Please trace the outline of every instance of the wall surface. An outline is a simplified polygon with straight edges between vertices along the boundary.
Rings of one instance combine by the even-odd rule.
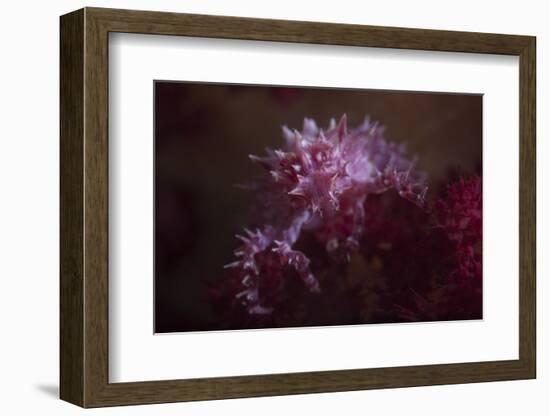
[[[550,55],[550,29],[545,2],[527,0],[520,2],[463,0],[459,2],[409,1],[360,2],[349,0],[334,2],[314,2],[283,0],[269,2],[197,0],[169,0],[81,1],[55,0],[44,2],[21,1],[4,3],[0,19],[2,53],[0,105],[1,127],[0,175],[2,198],[0,206],[0,305],[2,329],[0,348],[1,395],[0,406],[1,414],[45,414],[62,415],[79,414],[83,410],[58,400],[58,215],[59,171],[58,123],[59,53],[58,16],[84,6],[94,6],[319,21],[537,35],[538,107],[538,334],[538,380],[299,396],[149,406],[86,411],[90,414],[114,415],[161,414],[298,414],[302,412],[321,414],[403,414],[414,415],[515,414],[546,415],[550,409],[550,361],[546,359],[545,350],[549,333],[544,302],[550,299],[549,286],[543,280],[550,264],[542,249],[550,236],[549,224],[540,214],[549,209],[548,190],[543,190],[550,170],[542,165],[550,161],[544,128],[545,102],[550,101],[547,60]]]

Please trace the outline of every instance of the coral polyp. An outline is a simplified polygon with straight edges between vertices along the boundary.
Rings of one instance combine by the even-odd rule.
[[[321,129],[314,120],[306,118],[301,131],[283,127],[283,143],[279,149],[267,149],[265,157],[250,155],[250,160],[264,168],[264,175],[249,186],[258,196],[258,204],[263,207],[254,230],[245,229],[237,238],[243,243],[235,252],[236,260],[225,267],[234,269],[238,275],[241,288],[236,295],[251,316],[271,314],[276,306],[278,296],[284,291],[288,279],[299,278],[310,293],[323,291],[322,285],[311,269],[312,254],[295,248],[304,235],[312,237],[322,246],[329,259],[336,264],[349,261],[351,255],[358,251],[365,236],[365,202],[369,196],[392,191],[421,208],[425,203],[427,187],[424,175],[416,170],[416,160],[407,157],[405,145],[391,143],[384,138],[384,127],[368,118],[356,128],[348,128],[346,114],[338,122],[331,120],[327,129]]]
[[[459,284],[478,284],[482,277],[482,257],[481,253],[482,235],[482,183],[481,178],[477,176],[468,181],[461,180],[447,187],[447,198],[437,201],[436,207],[437,224],[446,234],[449,240],[453,244],[455,251],[455,259],[456,265],[449,278]]]

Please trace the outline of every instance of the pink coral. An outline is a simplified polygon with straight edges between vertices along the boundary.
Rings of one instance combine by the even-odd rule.
[[[482,233],[482,186],[481,177],[477,176],[468,181],[461,180],[447,187],[447,197],[438,201],[436,205],[436,212],[438,225],[446,234],[449,240],[455,247],[455,267],[448,278],[463,283],[470,284],[472,279],[479,281],[482,275],[482,257],[481,253]]]
[[[309,292],[316,293],[322,289],[319,281],[310,268],[311,260],[306,253],[294,247],[304,233],[313,235],[323,245],[326,252],[334,261],[349,261],[350,255],[359,249],[365,228],[365,211],[364,205],[368,195],[381,194],[393,188],[402,197],[420,206],[424,204],[427,189],[423,176],[415,170],[415,161],[406,158],[405,146],[387,142],[383,137],[384,128],[367,118],[358,128],[348,130],[345,114],[337,124],[333,118],[327,130],[320,129],[314,120],[305,118],[301,133],[283,126],[284,147],[275,150],[268,149],[266,157],[250,156],[251,160],[263,167],[269,173],[252,186],[260,195],[261,202],[269,208],[264,210],[260,221],[263,225],[253,231],[245,229],[245,235],[237,235],[244,244],[234,252],[238,259],[225,267],[237,269],[242,289],[236,296],[246,307],[249,314],[269,314],[273,311],[276,292],[284,290],[285,280],[298,275]]]
[[[447,186],[445,195],[438,199],[433,210],[431,223],[436,225],[427,229],[422,238],[424,244],[414,246],[415,253],[430,260],[429,264],[417,264],[413,267],[405,268],[403,262],[395,262],[399,269],[394,273],[400,276],[413,274],[413,284],[407,288],[408,296],[399,296],[394,292],[389,296],[398,306],[398,313],[405,319],[415,321],[461,319],[478,319],[482,317],[482,178],[475,176],[468,180],[462,179]],[[409,244],[403,257],[412,258]],[[431,274],[435,278],[433,282],[425,278]]]

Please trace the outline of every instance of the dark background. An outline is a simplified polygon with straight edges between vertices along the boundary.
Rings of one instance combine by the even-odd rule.
[[[441,185],[453,169],[467,175],[480,171],[482,156],[482,96],[476,95],[366,90],[358,90],[205,84],[157,81],[154,85],[155,95],[155,332],[167,332],[216,329],[215,317],[209,303],[208,286],[220,276],[223,265],[233,260],[232,251],[237,245],[234,235],[245,226],[252,196],[234,185],[248,182],[262,171],[247,158],[249,154],[263,155],[265,146],[277,148],[282,144],[281,125],[300,130],[304,117],[314,118],[321,127],[326,127],[331,117],[338,119],[343,113],[347,114],[349,127],[357,126],[366,115],[386,126],[386,140],[406,143],[410,156],[419,155],[418,168],[428,174],[428,185],[433,188]]]

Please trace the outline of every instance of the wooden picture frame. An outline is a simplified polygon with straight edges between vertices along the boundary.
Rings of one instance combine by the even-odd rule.
[[[93,8],[85,8],[63,16],[60,21],[61,111],[61,183],[60,394],[62,399],[83,407],[92,407],[342,391],[536,378],[535,277],[535,155],[535,37],[522,36],[335,24]],[[116,32],[356,46],[509,55],[519,56],[520,84],[520,187],[519,360],[514,360],[281,374],[123,383],[110,383],[108,377],[108,38],[109,32]]]

